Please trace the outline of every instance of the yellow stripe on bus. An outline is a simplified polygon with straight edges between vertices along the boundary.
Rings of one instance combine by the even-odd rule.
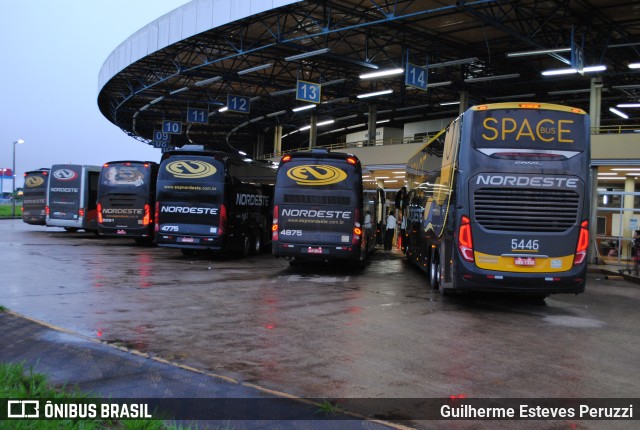
[[[535,265],[531,266],[515,265],[515,257],[505,257],[481,253],[476,251],[474,254],[476,266],[481,269],[504,272],[533,273],[550,273],[565,272],[569,270],[573,267],[574,255],[544,258],[535,257]]]

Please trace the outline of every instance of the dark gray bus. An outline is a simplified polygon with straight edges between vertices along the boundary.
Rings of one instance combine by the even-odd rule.
[[[46,218],[46,225],[62,227],[68,231],[76,231],[80,229],[97,232],[97,210],[96,206],[98,181],[101,168],[97,166],[68,164],[59,164],[51,166],[47,195]]]
[[[155,199],[158,164],[150,161],[112,161],[103,165],[98,186],[97,208],[98,214],[98,231],[100,235],[115,237],[129,237],[140,243],[153,243],[154,235]]]
[[[372,176],[367,177],[368,172],[362,166],[359,159],[353,155],[319,149],[289,154],[281,158],[276,184],[272,233],[272,251],[275,257],[284,257],[292,261],[325,261],[344,260],[354,262],[361,266],[365,265],[368,257],[376,248],[376,227],[382,216],[380,201],[381,192]]]
[[[205,151],[176,150],[163,154],[157,181],[156,222],[156,241],[159,246],[179,248],[187,255],[199,250],[210,250],[223,253],[240,255],[257,254],[263,245],[270,243],[273,192],[276,170],[274,166],[221,152]]]
[[[49,179],[49,168],[43,168],[38,170],[28,171],[24,173],[23,203],[22,206],[22,218],[25,223],[36,225],[46,225],[46,215],[45,211],[46,205],[46,195]]]
[[[542,297],[554,293],[582,293],[585,287],[588,245],[590,133],[588,115],[580,109],[544,103],[499,103],[472,107],[450,124],[443,137],[429,142],[407,164],[407,182],[410,187],[403,205],[408,221],[405,247],[409,261],[428,272],[431,285],[442,293],[466,290],[504,291],[521,292]]]

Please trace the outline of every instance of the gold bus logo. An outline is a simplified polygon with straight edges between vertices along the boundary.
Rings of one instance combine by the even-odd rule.
[[[43,184],[45,180],[41,177],[35,176],[31,176],[25,179],[25,185],[29,188],[37,187]]]
[[[345,180],[347,176],[346,172],[339,168],[328,165],[302,165],[289,169],[287,172],[287,176],[295,181],[299,185],[318,186],[334,184]]]
[[[217,172],[217,169],[212,165],[206,162],[197,160],[179,160],[169,163],[166,167],[167,171],[177,178],[186,178],[191,179],[202,178],[213,175]]]

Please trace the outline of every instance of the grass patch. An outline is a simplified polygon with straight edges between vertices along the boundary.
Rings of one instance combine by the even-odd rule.
[[[0,305],[0,312],[7,312],[8,310],[8,308],[4,307],[6,306]]]
[[[0,205],[0,217],[12,217],[13,211],[13,207],[11,203],[7,204],[8,203],[3,203],[1,204]],[[22,202],[23,201],[20,200],[16,201],[15,211],[16,217],[21,217],[22,215],[21,206],[22,208]]]
[[[334,415],[338,413],[339,409],[336,404],[335,404],[331,402],[332,401],[324,400],[316,412],[317,414]]]
[[[52,387],[44,375],[33,372],[32,367],[25,371],[24,364],[14,364],[0,363],[0,398],[19,399],[88,399],[87,395],[76,390],[66,390],[65,387],[58,388]],[[161,420],[142,419],[138,420],[123,420],[115,421],[97,418],[94,419],[42,420],[33,419],[0,421],[0,429],[33,430],[73,429],[84,430],[108,430],[112,429],[123,430],[191,430],[191,427],[185,427],[175,424],[168,424]]]

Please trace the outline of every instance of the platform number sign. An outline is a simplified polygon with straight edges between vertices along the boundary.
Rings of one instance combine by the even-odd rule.
[[[243,113],[250,113],[250,98],[242,96],[228,94],[227,97],[227,105],[228,111],[232,112]]]
[[[204,124],[208,123],[208,111],[204,109],[188,108],[187,113],[187,121],[191,123],[204,123]]]
[[[418,88],[423,90],[427,90],[428,78],[428,69],[425,67],[421,67],[411,64],[407,64],[405,80],[405,85],[408,86]]]
[[[163,122],[163,126],[162,130],[164,133],[177,134],[181,134],[182,132],[182,123],[178,121],[170,121],[166,120],[164,121]]]
[[[314,103],[321,103],[321,85],[319,84],[298,80],[296,90],[296,99],[302,101]]]
[[[168,133],[164,132],[161,130],[155,130],[153,136],[153,141],[156,142],[164,142],[168,143],[171,139],[171,135]]]

